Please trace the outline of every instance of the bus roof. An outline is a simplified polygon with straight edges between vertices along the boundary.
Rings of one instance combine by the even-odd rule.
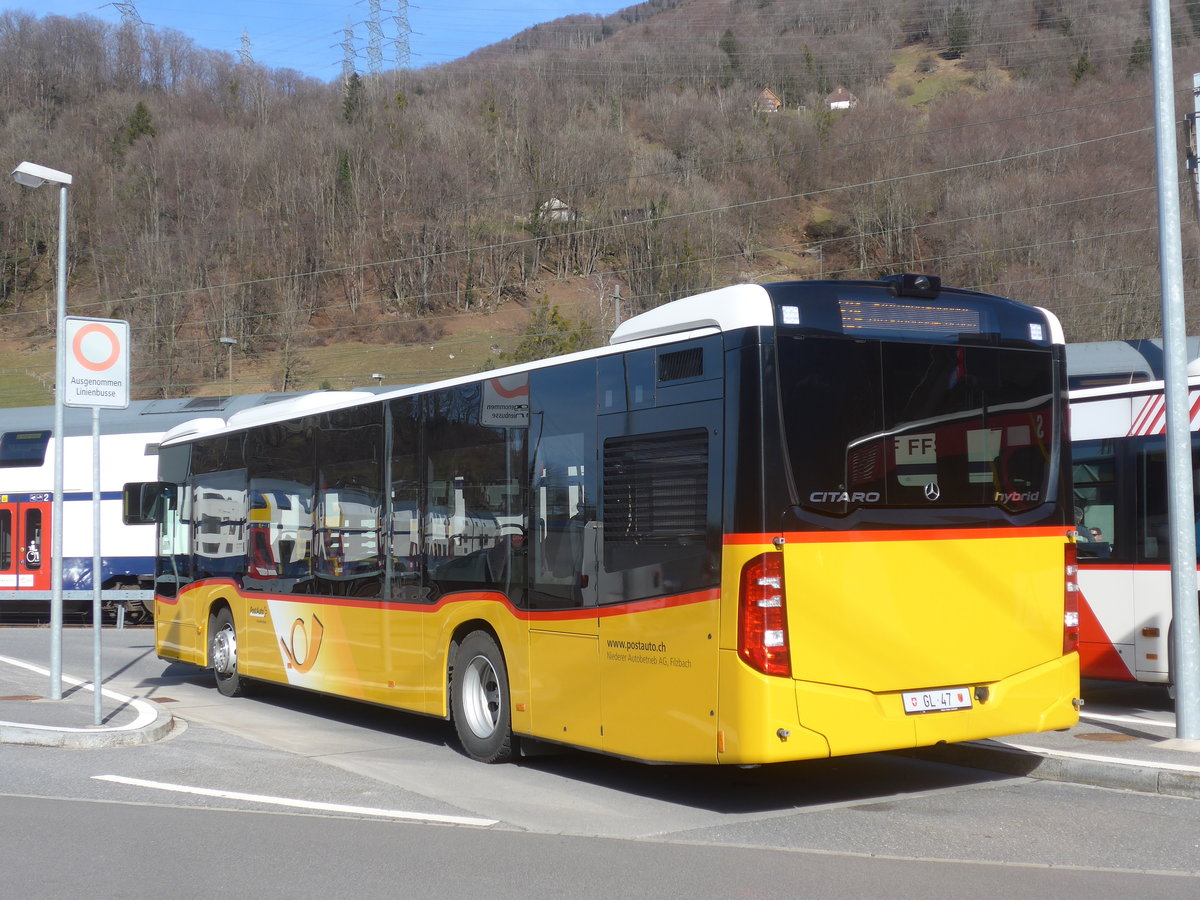
[[[631,318],[617,327],[609,342],[613,345],[701,328],[714,328],[724,332],[741,328],[772,325],[774,321],[773,307],[770,295],[765,287],[759,284],[738,284],[674,301]]]
[[[860,285],[880,289],[881,282],[811,281],[804,282],[750,283],[737,284],[673,301],[628,319],[616,328],[607,346],[420,385],[372,391],[319,392],[278,402],[242,406],[228,415],[197,418],[174,427],[164,435],[160,444],[167,446],[290,419],[418,393],[509,376],[568,362],[700,338],[711,334],[775,325],[774,292],[801,284],[826,291],[833,286]],[[1039,309],[1049,323],[1052,342],[1062,343],[1061,327],[1054,315]],[[947,287],[944,293],[994,296]]]
[[[100,418],[101,434],[160,434],[180,424],[193,420],[207,412],[231,415],[240,410],[255,408],[287,398],[302,396],[295,393],[257,393],[229,396],[166,398],[131,402],[126,409],[103,409]],[[54,421],[54,406],[0,408],[0,432],[15,430],[52,430]],[[64,407],[64,433],[68,437],[91,435],[91,408]]]

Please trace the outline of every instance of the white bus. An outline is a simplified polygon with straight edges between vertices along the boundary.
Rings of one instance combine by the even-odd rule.
[[[1079,535],[1077,549],[1079,568],[1081,674],[1085,677],[1131,681],[1171,683],[1172,600],[1171,596],[1164,385],[1162,380],[1077,390],[1070,393],[1075,518]],[[1193,464],[1193,477],[1200,485],[1200,374],[1189,374]]]

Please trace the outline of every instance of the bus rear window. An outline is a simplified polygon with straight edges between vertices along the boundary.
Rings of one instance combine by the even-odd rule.
[[[44,464],[46,451],[51,433],[49,430],[32,430],[5,432],[0,435],[0,467],[39,467]]]
[[[782,336],[778,343],[784,434],[799,504],[827,514],[843,515],[862,507],[935,507],[996,506],[1013,513],[1034,508],[1047,501],[1055,427],[1053,421],[1053,364],[1051,354],[1037,350],[814,337]]]

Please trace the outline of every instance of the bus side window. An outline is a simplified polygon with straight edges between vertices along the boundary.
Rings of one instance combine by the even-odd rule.
[[[302,422],[278,423],[253,432],[248,437],[250,444],[246,455],[250,478],[248,524],[248,545],[249,557],[243,584],[246,589],[288,594],[313,593],[312,544],[315,487],[312,460],[312,437],[314,430]]]
[[[519,417],[495,419],[481,385],[474,383],[430,394],[422,429],[421,562],[430,599],[449,592],[487,590],[506,593],[517,603],[524,592],[524,538],[526,530],[525,505],[522,486],[525,468],[525,429]],[[403,502],[396,494],[397,472],[393,472],[393,502]]]
[[[1116,504],[1117,494],[1115,478],[1115,446],[1112,439],[1077,443],[1073,447],[1073,482],[1075,517],[1074,522],[1077,534],[1077,552],[1080,558],[1093,558],[1104,559],[1118,553]]]
[[[1137,491],[1138,505],[1136,518],[1138,558],[1142,561],[1167,561],[1170,555],[1166,453],[1164,439],[1158,436],[1142,444],[1138,449],[1137,466]]]
[[[1169,520],[1167,460],[1164,437],[1154,437],[1139,445],[1137,456],[1137,486],[1138,508],[1137,519],[1139,560],[1166,562],[1170,560],[1170,544],[1171,528]],[[1200,440],[1193,434],[1192,452],[1193,460],[1193,491],[1200,485]],[[1195,525],[1198,552],[1200,556],[1200,518]],[[1200,516],[1200,497],[1194,497],[1195,514]]]
[[[596,519],[595,404],[590,402],[596,393],[596,363],[588,361],[532,374],[530,387],[532,460],[530,557],[530,605],[535,608],[572,608],[596,605],[594,530],[587,525]]]
[[[318,593],[335,596],[377,597],[382,595],[384,564],[381,536],[382,490],[382,462],[377,452],[382,446],[382,409],[375,407],[354,407],[317,416],[315,425],[318,471],[316,500],[312,517],[312,568]]]

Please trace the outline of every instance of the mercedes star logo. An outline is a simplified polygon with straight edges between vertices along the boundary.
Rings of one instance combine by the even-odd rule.
[[[936,482],[929,482],[924,487],[924,494],[927,500],[932,501],[938,500],[940,496],[940,488]]]

